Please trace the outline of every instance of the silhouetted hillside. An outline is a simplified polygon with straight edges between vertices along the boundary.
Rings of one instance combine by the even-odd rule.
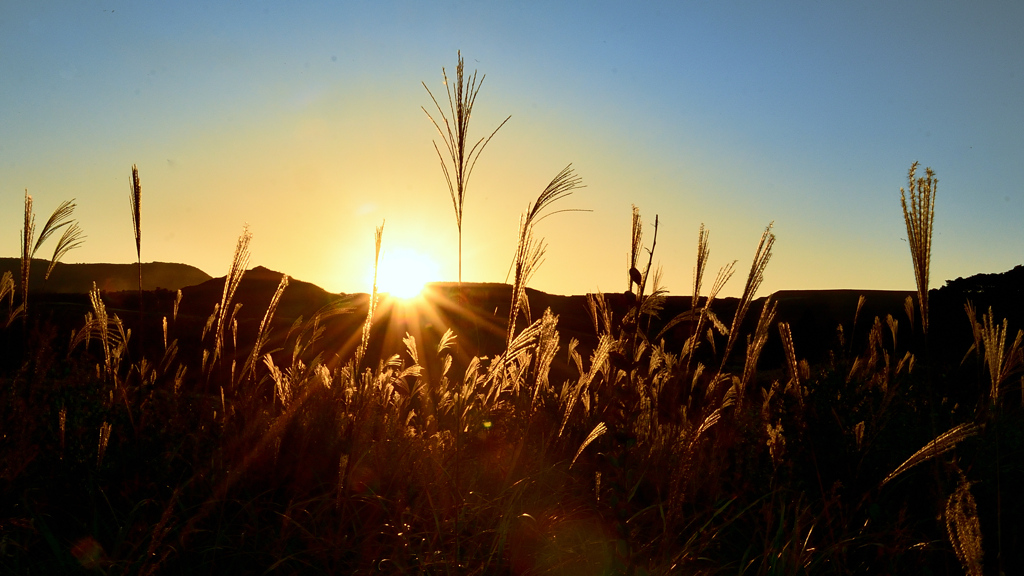
[[[33,292],[64,293],[86,293],[92,288],[94,281],[101,290],[109,292],[138,290],[138,264],[83,263],[79,264],[67,264],[58,262],[48,280],[43,281],[49,261],[41,259],[34,259],[31,266],[29,286]],[[209,280],[210,276],[196,267],[184,264],[158,262],[142,263],[143,273],[143,290],[165,289],[176,290]],[[0,274],[10,270],[16,282],[20,282],[20,258],[0,258]]]
[[[263,318],[271,299],[281,280],[283,273],[270,270],[260,265],[245,272],[234,296],[233,303],[242,305],[237,315],[240,322],[244,320],[254,320],[258,322]],[[322,308],[339,299],[338,295],[332,294],[313,284],[290,278],[289,283],[282,296],[277,308],[276,317],[292,321],[300,316],[308,318]],[[183,295],[180,310],[180,314],[201,316],[205,319],[213,311],[213,306],[221,300],[224,288],[225,279],[222,275],[182,289]]]
[[[370,346],[372,355],[402,353],[406,332],[416,336],[418,342],[429,350],[450,327],[457,336],[462,357],[499,354],[504,350],[512,288],[505,283],[432,283],[416,306],[383,295],[377,308]],[[827,361],[832,351],[861,351],[876,316],[885,324],[888,314],[898,323],[900,339],[907,343],[920,337],[916,292],[868,290],[784,290],[770,295],[778,304],[776,322],[789,322],[797,355],[813,364]],[[945,287],[931,291],[931,351],[959,360],[973,342],[963,305],[970,299],[980,314],[992,306],[998,319],[1007,318],[1013,333],[1024,325],[1024,267],[1019,266],[1003,274],[984,274],[948,281]],[[146,340],[156,344],[163,316],[171,319],[176,288],[183,286],[177,322],[171,322],[172,334],[187,338],[187,346],[201,346],[197,338],[223,294],[225,277],[211,278],[194,268],[182,265],[153,263],[143,266],[147,286],[158,285],[166,287],[145,292],[144,333],[154,335]],[[99,286],[115,286],[103,294],[109,311],[118,314],[138,334],[139,308],[134,265],[88,265],[59,265],[44,290],[64,293],[36,299],[37,304],[76,327],[89,305],[84,295],[66,293],[87,291],[95,277]],[[332,294],[311,283],[291,279],[276,309],[272,328],[283,339],[296,320],[327,311],[320,324],[339,358],[351,353],[358,344],[369,301],[368,294]],[[557,316],[563,359],[570,339],[578,340],[580,353],[587,355],[598,339],[585,295],[560,296],[527,289],[531,318],[536,321],[548,307]],[[232,302],[240,347],[254,337],[283,274],[258,266],[246,272]],[[667,350],[678,353],[692,330],[688,321],[679,322],[667,331],[662,330],[672,319],[691,310],[690,296],[667,296],[658,317],[643,320],[645,331],[657,344],[663,339]],[[767,370],[782,367],[782,352],[777,329],[773,326],[761,357],[760,368]],[[632,295],[612,292],[603,296],[616,324],[620,323],[632,304]],[[735,298],[718,298],[712,309],[728,325],[739,301]],[[740,333],[751,333],[767,298],[762,296],[752,303]],[[39,286],[46,262],[34,262],[32,286]],[[734,351],[730,361],[743,362],[743,342]],[[906,315],[906,298],[912,297],[914,321]],[[2,264],[17,271],[17,259],[2,259]],[[716,345],[724,344],[724,336],[716,333]],[[519,317],[517,331],[525,327],[525,318]],[[859,297],[865,297],[864,306],[857,312]]]

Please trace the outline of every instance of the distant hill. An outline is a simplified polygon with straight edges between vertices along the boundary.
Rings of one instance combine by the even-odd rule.
[[[239,320],[261,320],[281,280],[283,273],[270,270],[260,265],[246,271],[234,296],[233,302],[243,304],[238,315]],[[290,321],[302,316],[307,318],[325,306],[340,299],[338,295],[332,294],[313,284],[290,278],[288,286],[283,293],[276,312],[276,317]],[[224,288],[225,277],[211,278],[207,276],[207,280],[182,289],[181,314],[207,317],[212,311],[213,305],[221,300]]]
[[[408,306],[384,295],[375,314],[372,352],[396,353],[405,349],[402,340],[408,331],[426,346],[434,346],[448,327],[459,335],[459,347],[464,355],[495,355],[504,350],[512,287],[502,283],[466,283],[461,286],[453,283],[429,284],[422,300],[425,306]],[[884,325],[889,314],[898,322],[901,348],[913,343],[921,336],[915,291],[854,290],[784,290],[770,296],[778,304],[776,320],[790,323],[797,356],[813,364],[828,361],[836,349],[862,351],[876,316]],[[931,291],[931,353],[961,359],[973,340],[963,305],[969,300],[977,307],[979,317],[991,305],[998,320],[1008,318],[1012,337],[1024,324],[1024,266],[999,274],[983,274],[948,281],[943,288]],[[110,312],[119,314],[130,328],[139,322],[136,267],[130,264],[59,264],[49,282],[41,282],[47,261],[33,262],[32,287],[39,294],[34,311],[52,313],[56,324],[78,325],[90,305],[85,295],[94,280],[106,291],[104,299]],[[193,267],[180,264],[144,263],[145,296],[145,320],[151,332],[158,335],[163,317],[173,318],[174,290],[181,289],[183,295],[171,335],[189,335],[188,346],[202,346],[197,338],[223,292],[225,277],[214,278]],[[369,299],[367,294],[333,294],[313,284],[291,278],[276,310],[272,327],[283,340],[295,320],[312,318],[317,312],[347,310],[346,314],[329,314],[319,322],[340,357],[350,354],[358,343]],[[574,338],[585,357],[598,341],[585,295],[562,296],[526,289],[532,318],[537,320],[548,307],[559,317],[558,328],[564,351]],[[236,314],[239,347],[254,337],[283,273],[256,266],[246,272],[231,305],[241,305]],[[691,308],[690,296],[667,296],[658,317],[644,322],[649,334],[665,340],[666,349],[679,352],[692,327],[685,320],[661,334],[668,321]],[[774,328],[762,355],[761,368],[771,369],[782,366],[782,348]],[[616,321],[620,321],[631,305],[632,295],[612,292],[603,296]],[[713,306],[716,314],[728,323],[738,304],[737,298],[719,298]],[[764,295],[753,302],[740,333],[752,331],[766,299]],[[0,259],[0,269],[18,273],[18,259]],[[906,315],[906,298],[912,297],[913,319]],[[741,362],[743,353],[742,340],[733,359]],[[861,295],[866,299],[861,310],[856,306]],[[526,323],[521,317],[516,325],[520,331]]]
[[[34,259],[31,268],[29,286],[32,291],[62,294],[75,293],[87,293],[95,282],[98,287],[107,292],[138,290],[138,264],[83,263],[79,264],[67,264],[58,262],[48,280],[43,281],[49,261],[42,259]],[[208,274],[193,266],[175,263],[151,262],[142,264],[143,272],[143,290],[166,289],[175,290],[205,282],[211,278]],[[12,274],[16,283],[20,282],[20,258],[0,258],[0,274],[9,270]]]

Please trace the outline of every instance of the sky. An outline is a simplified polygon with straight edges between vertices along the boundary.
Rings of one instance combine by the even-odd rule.
[[[716,269],[736,259],[737,274],[722,294],[738,295],[759,239],[769,222],[777,238],[759,295],[785,289],[915,289],[900,200],[911,162],[934,168],[938,181],[931,267],[932,288],[959,276],[1007,270],[1024,261],[1024,196],[1016,170],[1024,153],[1024,4],[1013,2],[409,2],[3,1],[0,8],[0,256],[18,256],[25,189],[33,198],[39,225],[60,202],[74,198],[86,243],[63,258],[67,262],[134,262],[136,257],[128,195],[131,166],[137,164],[142,184],[142,261],[187,262],[214,276],[225,275],[244,225],[252,232],[251,265],[266,266],[334,292],[368,292],[372,281],[375,228],[383,223],[382,250],[387,263],[409,255],[431,263],[437,280],[457,279],[458,239],[452,202],[432,142],[441,140],[421,107],[433,106],[422,82],[443,99],[442,67],[452,76],[460,49],[468,70],[485,75],[470,124],[470,138],[484,137],[511,115],[481,155],[467,189],[463,225],[463,279],[502,283],[514,254],[520,216],[559,170],[570,164],[586,186],[554,206],[574,210],[544,219],[535,230],[548,244],[544,262],[529,285],[551,293],[621,292],[627,288],[631,209],[640,208],[647,246],[659,221],[655,261],[671,294],[690,295],[699,225],[710,229],[709,287]],[[49,259],[53,240],[36,255]]]

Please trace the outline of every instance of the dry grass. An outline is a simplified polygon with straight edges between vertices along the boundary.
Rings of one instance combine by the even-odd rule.
[[[211,371],[214,365],[220,363],[224,350],[225,326],[233,324],[234,315],[237,310],[233,311],[229,318],[228,309],[232,302],[236,291],[247,268],[250,256],[249,247],[252,235],[246,225],[237,242],[230,267],[226,276],[220,302],[216,305],[207,327],[215,322],[213,352],[204,368]]]
[[[276,311],[278,305],[283,294],[289,283],[289,275],[283,274],[278,286],[273,295],[258,329],[255,341],[244,365],[242,371],[242,376],[247,375],[250,380],[255,380],[255,374],[257,363],[261,356],[269,338],[269,332],[270,324]]]
[[[31,262],[37,252],[50,236],[64,227],[64,231],[58,241],[44,277],[44,281],[49,278],[57,262],[71,250],[80,246],[85,239],[79,224],[72,217],[76,205],[73,200],[63,202],[55,209],[42,228],[37,239],[35,239],[35,216],[33,212],[33,199],[25,190],[24,221],[21,237],[21,281],[22,297],[21,310],[27,309]]]
[[[139,283],[139,291],[141,295],[143,285],[141,255],[141,185],[137,166],[133,164],[130,182],[130,204],[137,255]]]
[[[576,175],[570,164],[558,173],[539,195],[535,202],[530,204],[525,213],[521,216],[516,251],[510,272],[514,272],[512,297],[506,343],[511,345],[520,310],[525,310],[527,324],[531,323],[531,316],[525,296],[526,286],[542,262],[546,249],[544,241],[533,234],[538,223],[549,216],[563,212],[582,211],[578,209],[548,210],[552,204],[569,196],[576,190],[585,187],[582,183],[582,178]]]
[[[64,230],[55,247],[54,252],[44,276],[44,280],[48,280],[56,264],[70,251],[83,245],[85,236],[78,222],[71,222]]]
[[[983,561],[982,536],[976,503],[970,489],[971,484],[958,468],[959,481],[956,490],[950,496],[946,504],[944,514],[948,536],[956,555],[965,571],[970,576],[982,576]]]
[[[87,348],[92,340],[96,339],[100,344],[103,354],[103,367],[97,366],[97,373],[101,379],[110,383],[116,388],[121,384],[120,372],[121,362],[125,354],[130,333],[116,314],[108,314],[100,289],[94,283],[89,295],[92,311],[86,315],[83,328],[72,332],[69,348],[69,353],[78,347],[83,345]]]
[[[771,230],[773,224],[769,224],[766,228],[761,237],[753,258],[750,271],[728,334],[728,339],[722,355],[722,364],[720,370],[724,369],[726,363],[740,333],[740,327],[763,279],[763,275],[772,254],[775,237]]]
[[[958,444],[964,440],[979,433],[981,429],[976,423],[961,423],[946,432],[939,435],[901,464],[881,481],[883,486],[915,466],[949,452]]]
[[[939,382],[914,370],[913,339],[899,335],[895,317],[875,317],[862,355],[853,357],[855,329],[828,361],[811,367],[799,355],[800,323],[776,322],[782,308],[768,297],[750,334],[742,333],[772,253],[775,238],[768,225],[758,244],[742,296],[731,319],[715,313],[718,295],[734,272],[735,261],[721,267],[707,296],[700,296],[710,254],[708,230],[700,226],[690,309],[667,321],[657,318],[665,292],[655,260],[659,218],[648,248],[638,207],[632,209],[627,268],[630,295],[587,295],[593,334],[560,337],[560,320],[550,309],[533,316],[524,292],[545,251],[535,227],[582,183],[567,165],[529,206],[520,219],[510,315],[492,350],[474,352],[451,331],[415,331],[412,322],[380,326],[389,315],[378,312],[376,274],[384,223],[375,230],[374,280],[365,316],[338,328],[324,312],[276,331],[274,319],[290,279],[283,275],[258,326],[240,323],[235,295],[249,261],[249,228],[239,237],[221,296],[204,327],[178,312],[182,292],[162,304],[181,343],[201,332],[202,350],[177,347],[165,315],[163,344],[127,356],[129,333],[97,288],[90,295],[92,310],[72,336],[67,356],[51,354],[42,334],[0,378],[0,416],[8,435],[0,445],[0,501],[19,503],[0,507],[0,572],[70,573],[85,567],[111,573],[273,572],[471,574],[714,574],[921,573],[953,558],[937,545],[945,531],[965,571],[980,573],[982,499],[952,458],[973,461],[963,468],[981,477],[988,461],[957,446],[991,439],[984,425],[967,417],[968,392],[935,408],[948,431],[924,444],[931,414],[920,406]],[[453,124],[436,125],[456,167],[445,168],[460,228],[466,180],[488,137],[465,150],[468,116],[480,84],[463,76],[461,54],[454,93],[448,90]],[[1020,339],[1006,346],[1007,323],[997,324],[990,312],[972,326],[994,401],[1021,363]],[[929,485],[892,482],[925,461],[937,462]],[[139,180],[133,166],[133,219],[140,263]],[[781,340],[779,364],[765,368],[775,324]],[[31,199],[27,196],[23,247],[34,245]],[[0,278],[0,299],[14,300],[14,277]],[[726,362],[735,347],[746,339],[743,364]],[[55,531],[53,518],[63,518],[74,530]],[[919,209],[914,182],[908,213]],[[682,322],[680,341],[664,336]],[[44,227],[53,233],[71,212]],[[854,313],[854,329],[865,302],[861,297]],[[998,424],[1000,415],[976,411]]]
[[[384,223],[382,220],[382,224],[375,229],[375,246],[373,271],[373,282],[369,298],[366,318],[363,324],[361,339],[359,347],[356,352],[353,375],[362,368],[363,358],[369,343],[370,332],[372,325],[378,297],[377,288],[377,278]]]
[[[33,251],[31,247],[33,242],[35,224],[33,210],[33,201],[26,189],[24,199],[24,222],[21,237],[21,276],[22,306],[27,308],[28,296],[28,289],[32,255]]]
[[[901,204],[908,235],[907,239],[910,249],[917,287],[922,329],[926,335],[929,327],[928,303],[929,274],[932,239],[932,229],[934,218],[934,197],[937,190],[937,181],[931,168],[926,168],[926,177],[915,179],[918,163],[914,162],[909,170],[908,179],[908,192],[901,188]]]
[[[450,85],[446,70],[442,69],[449,105],[449,114],[445,113],[427,85],[423,83],[441,119],[440,124],[426,109],[422,108],[442,138],[447,153],[447,161],[435,140],[434,145],[449,189],[454,208],[458,233],[458,279],[461,285],[462,257],[462,228],[465,200],[468,190],[468,183],[479,156],[496,133],[512,116],[506,117],[490,135],[475,142],[470,141],[469,129],[472,112],[478,94],[486,75],[480,77],[478,83],[476,71],[467,78],[464,73],[464,61],[459,50],[454,87]],[[449,168],[448,159],[452,163]]]
[[[1007,350],[1006,345],[1006,338],[1008,334],[1008,320],[1004,318],[1001,325],[996,323],[991,307],[987,313],[982,315],[982,324],[975,325],[976,338],[980,338],[980,342],[984,352],[984,362],[988,369],[991,384],[990,391],[990,398],[993,405],[998,405],[1000,396],[1002,384],[1024,364],[1024,352],[1021,347],[1024,336],[1024,331],[1018,330],[1016,337]]]

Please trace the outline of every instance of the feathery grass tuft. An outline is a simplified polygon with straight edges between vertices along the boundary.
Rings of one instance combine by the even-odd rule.
[[[247,268],[250,256],[249,247],[252,236],[247,225],[244,225],[242,233],[238,239],[229,270],[226,276],[221,301],[215,308],[214,312],[216,325],[214,336],[214,351],[209,365],[210,369],[221,357],[224,345],[225,327],[225,321],[230,324],[228,317],[228,308]]]
[[[353,376],[360,369],[369,341],[371,327],[376,306],[377,296],[377,277],[383,230],[384,226],[384,220],[382,224],[375,229],[375,245],[374,268],[372,289],[369,298],[367,316],[362,329],[361,342],[356,354]]]
[[[287,287],[289,282],[289,275],[283,274],[278,287],[273,295],[263,318],[258,329],[256,340],[244,365],[241,373],[243,378],[248,372],[250,379],[255,379],[255,373],[257,362],[261,356],[263,348],[266,344],[269,337],[269,328],[282,294]]]
[[[730,329],[726,346],[722,355],[722,370],[739,335],[740,328],[750,304],[754,299],[758,288],[763,280],[763,274],[766,267],[771,258],[775,237],[771,230],[774,223],[770,223],[764,231],[757,247],[742,295]]]
[[[882,481],[879,486],[883,486],[908,470],[928,460],[941,455],[953,449],[959,442],[976,434],[981,430],[979,425],[972,423],[962,423],[935,438],[901,464]]]
[[[948,535],[957,557],[968,576],[981,576],[983,555],[982,536],[976,503],[970,490],[970,485],[962,471],[957,468],[959,482],[955,491],[951,494],[946,503],[944,516]]]
[[[643,281],[643,276],[638,268],[638,260],[641,252],[643,235],[642,224],[642,220],[639,209],[636,205],[632,205],[630,253],[629,267],[627,272],[628,286],[627,291],[632,292],[634,283],[639,287]]]
[[[70,251],[82,245],[85,237],[81,228],[78,222],[74,222],[65,229],[58,241],[43,280],[48,280],[57,263]]]
[[[764,303],[753,335],[748,338],[743,375],[740,381],[739,395],[737,399],[737,404],[742,405],[746,387],[753,381],[758,361],[762,350],[767,340],[770,326],[775,317],[777,305],[770,297]]]
[[[1018,330],[1016,338],[1007,350],[1005,345],[1008,332],[1008,321],[1005,317],[1001,325],[997,324],[994,319],[994,315],[990,306],[988,313],[982,315],[982,323],[975,326],[976,342],[979,337],[984,353],[984,361],[988,369],[991,383],[990,394],[992,405],[998,404],[1000,395],[1000,387],[1024,362],[1024,351],[1022,351],[1022,339],[1024,339],[1024,331]]]
[[[691,306],[691,311],[696,311],[699,303],[700,294],[707,262],[710,254],[709,245],[709,232],[701,222],[698,234],[696,263],[694,268],[693,279],[693,288]]]
[[[478,83],[476,70],[467,78],[464,73],[464,61],[459,50],[454,89],[449,84],[446,70],[442,68],[443,77],[449,102],[450,118],[442,108],[425,82],[422,83],[436,108],[445,129],[439,123],[425,108],[421,107],[440,134],[447,151],[447,156],[452,165],[450,167],[435,140],[434,144],[451,196],[455,213],[458,233],[459,251],[458,280],[461,285],[462,257],[462,227],[465,201],[470,177],[480,154],[496,133],[512,117],[509,116],[487,137],[470,144],[469,137],[469,126],[473,108],[479,91],[486,76],[481,76]]]
[[[76,205],[73,200],[62,202],[53,212],[41,230],[32,252],[33,257],[41,246],[54,232],[63,227],[70,225],[73,221],[71,217]]]
[[[27,308],[28,292],[28,287],[33,250],[31,248],[34,236],[34,228],[33,201],[26,188],[24,200],[24,223],[21,238],[21,276],[22,306]]]
[[[27,309],[28,290],[31,266],[31,261],[38,250],[52,234],[61,228],[65,229],[56,246],[43,280],[48,279],[58,261],[71,250],[80,246],[83,242],[84,236],[78,222],[71,218],[76,206],[74,199],[62,202],[54,211],[45,223],[33,245],[35,229],[35,217],[33,213],[33,199],[25,190],[24,224],[21,237],[21,259],[22,309]]]
[[[544,241],[533,236],[536,224],[549,216],[563,212],[586,211],[581,209],[567,209],[545,212],[554,202],[569,197],[575,190],[585,187],[582,183],[582,178],[576,175],[570,164],[561,170],[545,188],[534,202],[530,204],[520,220],[519,235],[516,251],[510,272],[514,272],[513,289],[507,337],[507,344],[511,343],[520,310],[526,308],[526,318],[528,325],[531,321],[525,294],[526,286],[542,262],[546,249]]]
[[[133,164],[130,182],[130,204],[132,216],[133,228],[136,243],[139,281],[140,305],[141,307],[142,279],[141,248],[141,185],[137,166]]]
[[[937,188],[937,181],[931,168],[926,168],[926,177],[914,179],[919,162],[914,162],[909,171],[908,192],[901,188],[901,201],[915,275],[917,287],[922,329],[926,335],[929,327],[928,306],[929,272],[932,241],[932,227],[934,219],[934,198]],[[909,194],[909,207],[907,197]]]

